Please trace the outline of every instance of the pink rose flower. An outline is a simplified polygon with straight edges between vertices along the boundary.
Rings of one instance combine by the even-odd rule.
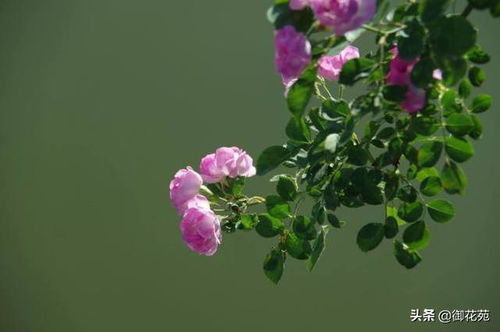
[[[289,5],[292,10],[301,10],[305,8],[305,7],[309,5],[309,0],[290,0],[290,1]]]
[[[316,17],[322,25],[334,27],[334,32],[338,35],[343,35],[348,32],[360,28],[365,23],[371,20],[375,14],[377,9],[377,0],[310,0],[310,4],[314,12]]]
[[[175,174],[174,178],[170,183],[170,198],[174,206],[178,211],[182,211],[185,203],[197,195],[203,182],[202,177],[190,167],[185,168],[187,169],[181,169]]]
[[[209,211],[211,209],[210,204],[210,203],[206,197],[202,195],[198,194],[195,196],[187,201],[178,208],[178,214],[182,216],[183,214],[184,216],[185,211],[191,208],[195,208],[201,210],[205,210]]]
[[[342,68],[346,62],[352,59],[359,58],[360,56],[358,48],[353,46],[347,46],[338,54],[334,56],[325,56],[321,57],[318,63],[318,72],[320,76],[327,80],[333,81],[338,80]]]
[[[221,242],[221,233],[220,222],[217,216],[212,211],[208,210],[193,208],[186,209],[186,211],[180,224],[180,228],[182,235],[184,241],[190,249],[202,255],[211,256],[215,254]]]
[[[216,183],[221,181],[226,175],[217,167],[215,154],[209,154],[202,159],[200,165],[200,172],[204,182],[207,183]]]
[[[395,47],[390,51],[395,55],[391,60],[389,73],[386,78],[387,83],[391,85],[406,86],[408,89],[406,93],[405,98],[401,106],[409,113],[412,114],[420,110],[425,106],[426,100],[426,91],[417,87],[411,82],[411,73],[415,65],[418,63],[419,59],[415,59],[410,61],[405,61],[399,57],[397,48]]]
[[[311,45],[304,35],[296,31],[293,26],[285,26],[285,27],[275,32],[275,63],[277,70],[285,81],[299,77],[304,70],[311,61],[312,58],[311,53]]]
[[[200,166],[200,172],[203,179],[206,183],[215,183],[220,182],[223,178],[228,177],[234,178],[240,176],[247,177],[251,177],[256,174],[256,170],[253,164],[253,159],[244,151],[236,147],[221,147],[213,154],[209,154],[202,159]]]

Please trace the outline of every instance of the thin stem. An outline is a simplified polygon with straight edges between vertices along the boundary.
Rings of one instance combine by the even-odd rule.
[[[465,18],[472,12],[473,8],[473,6],[469,3],[462,13],[461,16]]]
[[[339,87],[339,99],[342,99],[344,95],[345,87],[344,85],[340,84]]]

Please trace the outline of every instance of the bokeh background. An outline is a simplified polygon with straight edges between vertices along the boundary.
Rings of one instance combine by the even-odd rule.
[[[284,103],[281,83],[273,68],[272,31],[263,14],[272,1],[72,0],[1,0],[0,5],[0,332],[220,331],[428,331],[500,331],[500,276],[499,163],[500,47],[498,40],[500,23],[481,13],[471,15],[481,30],[481,42],[495,58],[487,67],[489,80],[483,90],[496,96],[496,107],[484,116],[485,138],[476,145],[476,157],[465,166],[471,180],[465,197],[453,197],[458,217],[448,225],[432,224],[432,244],[423,252],[424,262],[411,272],[403,268],[394,260],[389,240],[372,253],[364,254],[355,245],[355,234],[362,225],[382,219],[382,210],[343,210],[342,217],[350,222],[344,230],[330,232],[327,250],[313,273],[306,272],[303,262],[289,260],[281,284],[276,288],[262,274],[261,263],[274,241],[259,238],[255,233],[239,233],[224,237],[224,243],[216,257],[208,258],[191,253],[182,243],[178,228],[179,219],[169,203],[167,185],[176,170],[187,165],[197,166],[201,157],[223,145],[239,145],[256,157],[266,146],[285,142],[284,127],[289,116]],[[491,309],[492,322],[473,324],[410,323],[409,314],[411,308],[460,309]],[[250,191],[264,194],[272,189],[266,178],[251,180]],[[373,38],[363,38],[364,49]]]

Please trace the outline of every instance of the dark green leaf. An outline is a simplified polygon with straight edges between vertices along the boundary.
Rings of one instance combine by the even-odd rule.
[[[357,243],[359,247],[363,252],[367,252],[376,248],[382,241],[384,237],[384,224],[380,223],[371,223],[364,226],[359,232],[357,236]]]
[[[438,161],[442,153],[443,145],[441,142],[433,141],[435,142],[428,142],[423,145],[418,152],[418,162],[419,166],[424,167],[431,167],[435,165]]]
[[[285,247],[288,254],[294,258],[301,260],[308,259],[311,254],[312,250],[311,246],[309,242],[298,237],[297,234],[291,233],[287,233],[285,241]]]
[[[317,68],[313,67],[306,70],[298,80],[293,85],[288,93],[287,98],[288,107],[292,114],[296,117],[301,117],[304,113],[307,106],[312,95],[314,90],[314,86],[316,75],[316,69]]]
[[[486,79],[486,75],[485,71],[481,68],[477,67],[473,67],[469,70],[469,74],[468,76],[470,81],[473,86],[477,87],[481,87],[484,82]]]
[[[483,130],[483,125],[481,121],[478,116],[474,115],[471,115],[471,119],[473,123],[473,128],[469,134],[470,137],[474,139],[478,139],[482,136]]]
[[[416,221],[422,216],[423,212],[423,207],[422,203],[418,202],[413,202],[415,203],[403,203],[398,210],[398,216],[402,219],[407,222],[414,222]]]
[[[290,119],[286,128],[286,133],[289,138],[295,141],[302,142],[311,142],[311,132],[304,119],[294,117]]]
[[[410,249],[415,250],[420,250],[426,247],[430,240],[430,233],[424,221],[419,221],[409,226],[405,231],[403,235],[403,241]]]
[[[302,216],[297,216],[294,221],[293,224],[293,230],[296,234],[299,237],[306,240],[311,240],[315,238],[317,234],[316,233],[315,222],[313,221],[309,218]]]
[[[284,228],[284,225],[282,221],[267,214],[262,214],[257,217],[259,221],[255,228],[258,234],[264,237],[268,238],[276,236],[281,233]]]
[[[278,180],[277,186],[276,188],[277,192],[280,196],[282,198],[287,201],[294,201],[297,195],[297,185],[295,181],[296,180],[289,176],[280,176]]]
[[[410,249],[404,244],[398,241],[394,241],[394,254],[398,262],[402,265],[409,269],[413,268],[419,263],[420,263],[422,259],[419,253]]]
[[[429,23],[435,20],[441,16],[446,10],[449,4],[450,0],[424,0],[420,5],[419,9],[421,18],[424,23]]]
[[[328,214],[327,218],[328,218],[329,223],[335,228],[342,228],[345,224],[345,222],[340,220],[333,214]]]
[[[413,186],[409,185],[404,185],[406,186],[401,187],[399,191],[398,192],[397,197],[401,200],[405,202],[412,203],[416,201],[417,197],[417,193]]]
[[[323,252],[325,248],[326,238],[326,236],[328,232],[328,228],[322,228],[320,233],[315,241],[313,245],[312,252],[307,262],[307,267],[309,271],[312,271]]]
[[[391,239],[395,237],[398,233],[399,229],[398,223],[395,217],[389,216],[386,220],[384,226],[384,232],[385,236],[387,239]]]
[[[464,54],[468,51],[475,45],[477,37],[477,31],[467,19],[459,15],[453,15],[438,19],[430,28],[430,40],[434,51],[442,56],[460,56]]]
[[[271,195],[266,198],[266,207],[269,214],[274,217],[282,219],[290,216],[290,208],[288,204],[284,199],[279,196],[273,195]]]
[[[291,157],[291,153],[285,148],[281,146],[272,146],[263,151],[259,157],[257,161],[257,174],[262,176],[273,170],[279,166],[290,157]]]
[[[463,170],[455,163],[450,161],[450,162],[445,163],[444,167],[441,174],[441,178],[443,186],[447,193],[452,194],[462,194],[465,192],[465,188],[467,184],[467,178]]]
[[[414,67],[411,73],[411,81],[417,86],[421,88],[427,87],[433,80],[433,74],[435,67],[433,61],[429,57],[425,57],[419,61]]]
[[[486,94],[481,94],[474,98],[472,104],[472,112],[477,113],[481,113],[486,111],[490,109],[492,104],[493,100],[491,96]]]
[[[353,59],[349,60],[343,67],[340,76],[339,80],[340,84],[348,85],[352,85],[361,79],[368,77],[368,73],[372,70],[376,62],[373,60],[362,57],[361,58]]]
[[[465,136],[471,131],[473,127],[473,123],[469,115],[457,113],[452,113],[446,120],[446,128],[452,135],[457,136]]]
[[[469,60],[470,61],[477,64],[485,64],[489,62],[490,61],[490,57],[480,46],[476,44],[466,55],[466,56]],[[491,1],[489,0],[488,0],[486,1]]]
[[[420,190],[423,195],[431,197],[436,195],[440,193],[442,190],[442,185],[441,180],[439,177],[435,176],[431,176],[424,179],[420,186]]]
[[[407,23],[407,26],[404,31],[405,35],[405,38],[400,38],[398,45],[398,53],[401,58],[406,61],[410,61],[415,59],[423,53],[424,47],[425,35],[425,31],[417,19],[415,19]]]
[[[285,254],[277,249],[273,249],[270,253],[266,255],[263,265],[264,273],[273,283],[278,284],[282,276],[284,268]]]

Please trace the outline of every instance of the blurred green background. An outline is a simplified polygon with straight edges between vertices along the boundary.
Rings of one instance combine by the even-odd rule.
[[[486,137],[476,145],[476,157],[465,166],[471,180],[465,197],[453,197],[458,216],[450,225],[432,224],[432,243],[423,253],[425,262],[409,272],[394,260],[389,240],[369,255],[361,252],[355,245],[356,231],[366,223],[381,220],[382,210],[344,210],[341,216],[350,221],[345,230],[330,232],[327,250],[313,273],[306,272],[303,263],[289,259],[283,281],[277,288],[262,275],[261,264],[273,241],[259,238],[255,233],[240,233],[224,237],[224,243],[216,257],[201,257],[189,251],[182,242],[178,228],[179,219],[169,203],[167,185],[176,170],[190,164],[196,168],[201,157],[223,145],[239,145],[256,157],[266,146],[285,142],[284,127],[289,116],[282,97],[283,89],[273,66],[272,29],[263,15],[271,1],[73,0],[0,0],[0,328],[1,332],[218,331],[299,331],[320,329],[324,331],[500,331],[500,226],[498,208],[500,121],[498,108],[484,115]],[[491,309],[492,322],[471,324],[410,323],[409,314],[411,308],[460,309]],[[472,19],[481,27],[481,41],[487,51],[497,56],[487,68],[489,79],[484,89],[500,102],[499,20],[494,21],[486,14],[472,14]],[[261,194],[272,190],[266,178],[252,180],[249,191]]]

